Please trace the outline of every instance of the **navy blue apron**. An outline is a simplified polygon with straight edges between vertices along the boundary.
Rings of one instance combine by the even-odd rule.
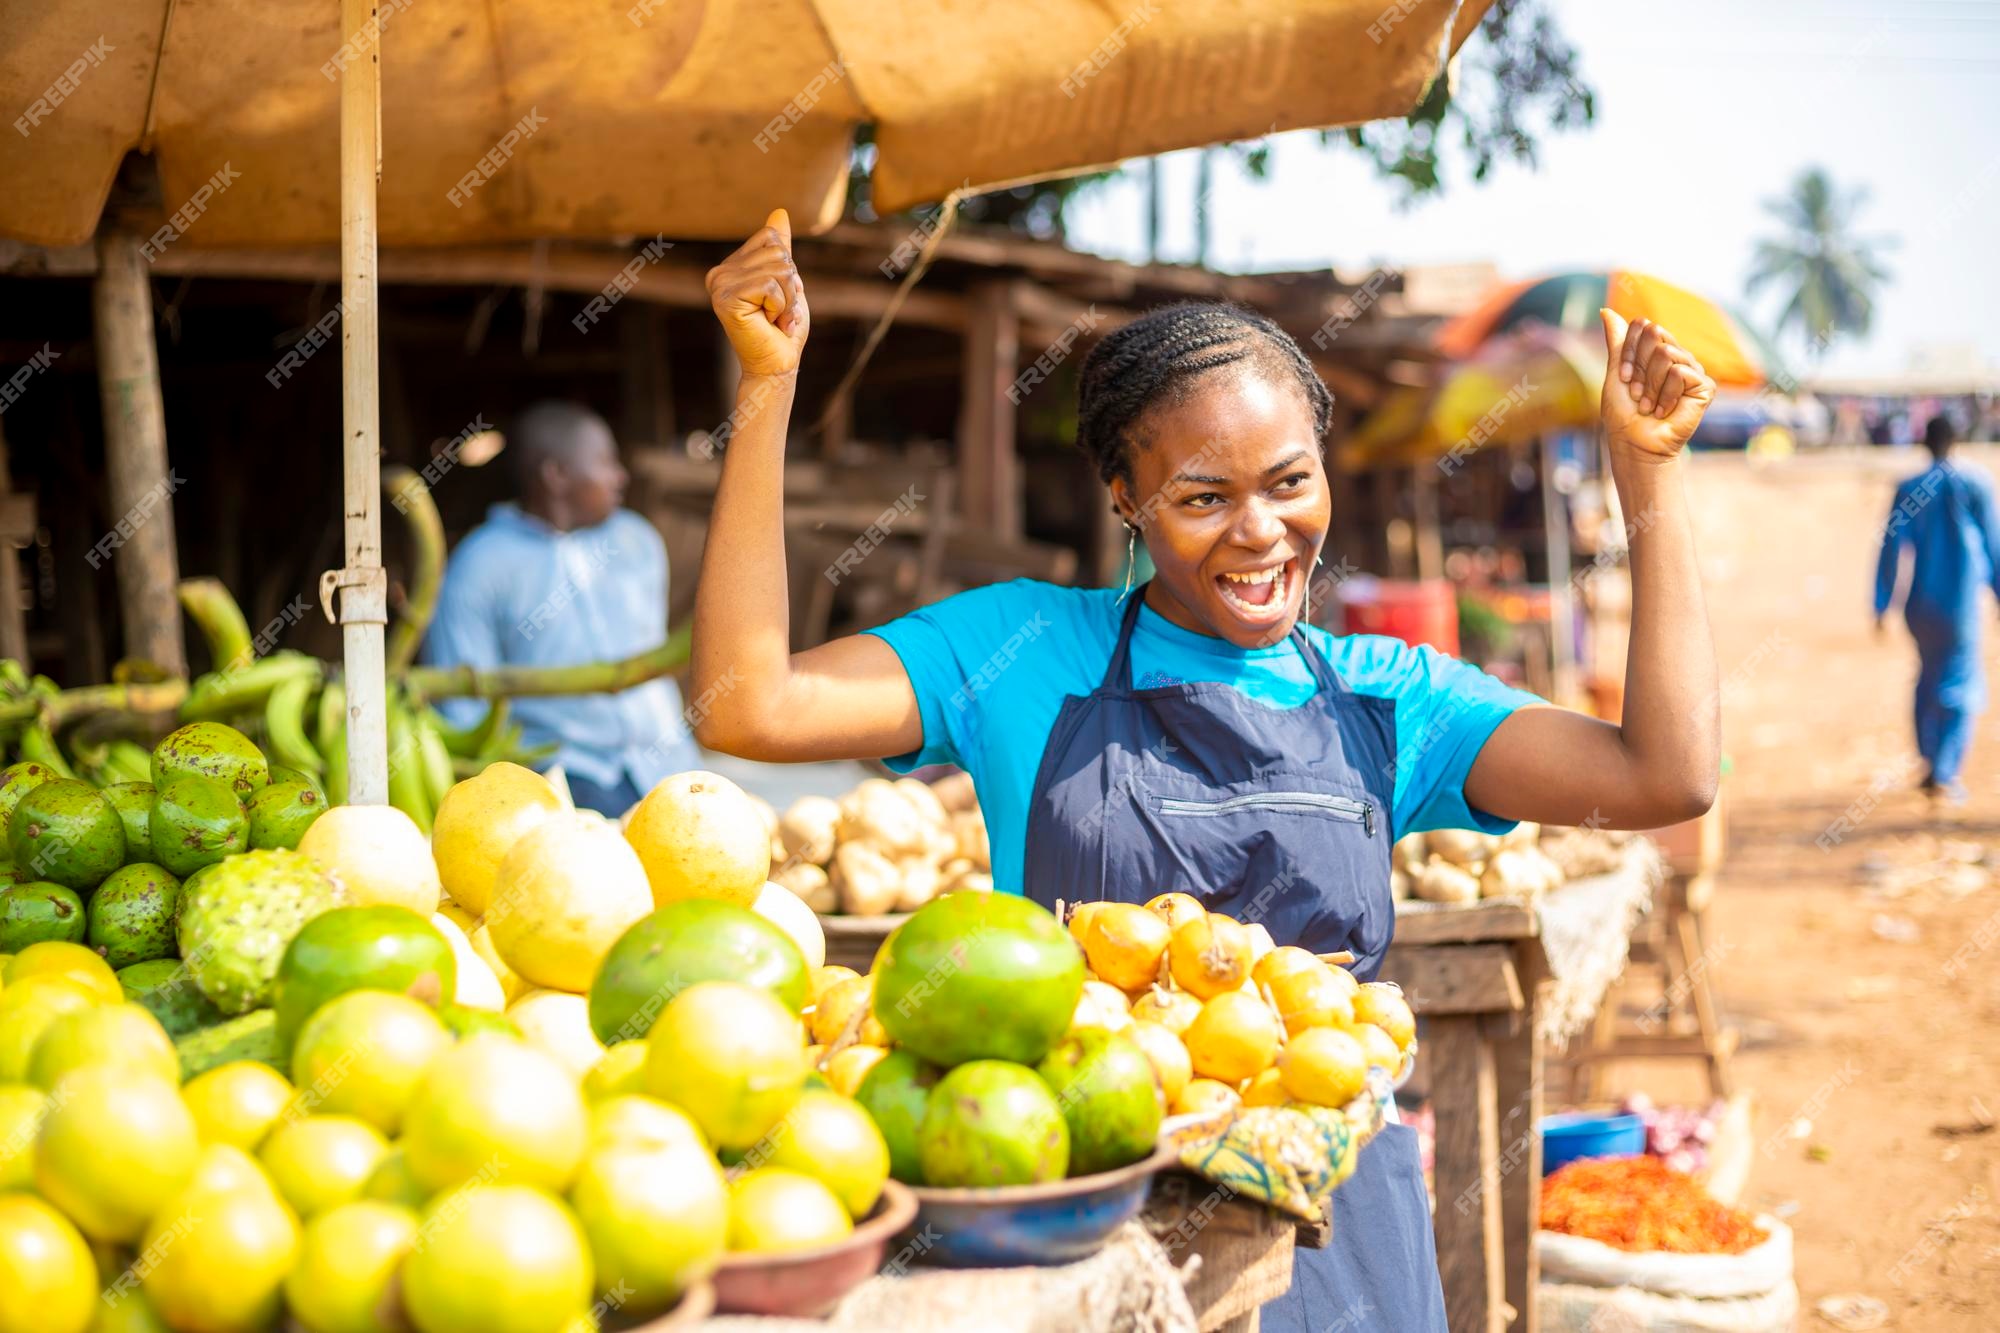
[[[1393,701],[1354,695],[1295,626],[1291,634],[1318,687],[1312,698],[1294,709],[1273,709],[1223,682],[1132,689],[1129,646],[1145,590],[1130,596],[1111,663],[1095,693],[1065,698],[1044,751],[1030,802],[1024,881],[1026,894],[1042,904],[1108,899],[1141,902],[1165,891],[1183,891],[1247,924],[1260,921],[1276,940],[1323,952],[1351,950],[1358,979],[1373,979],[1389,943],[1395,917],[1389,884],[1395,739]],[[1439,1333],[1447,1326],[1414,1130],[1391,1124],[1363,1150],[1355,1173],[1334,1195],[1332,1244],[1324,1250],[1297,1250],[1291,1291],[1261,1310],[1265,1333],[1316,1333],[1328,1327],[1396,1333]]]

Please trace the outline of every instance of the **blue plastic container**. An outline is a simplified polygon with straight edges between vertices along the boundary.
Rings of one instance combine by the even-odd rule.
[[[1642,1118],[1635,1114],[1568,1113],[1544,1117],[1540,1124],[1543,1143],[1543,1170],[1546,1175],[1574,1160],[1640,1155],[1645,1151],[1646,1135]]]

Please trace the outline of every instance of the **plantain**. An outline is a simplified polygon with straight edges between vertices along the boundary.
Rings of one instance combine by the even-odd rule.
[[[109,780],[114,783],[151,781],[151,754],[144,747],[128,739],[117,738],[110,741],[107,747],[106,765],[115,775]]]
[[[411,722],[420,754],[425,785],[433,810],[441,803],[455,781],[452,764],[452,756],[438,729],[436,712],[428,707],[420,707],[412,711]]]
[[[76,774],[46,725],[38,720],[29,723],[23,728],[19,743],[19,755],[22,760],[40,763],[58,773],[62,778],[73,779]]]
[[[247,712],[259,712],[265,707],[271,693],[283,682],[302,677],[316,682],[324,672],[324,665],[315,657],[286,650],[253,661],[231,670],[207,673],[196,680],[180,710],[180,721],[224,721]]]
[[[240,606],[224,584],[212,577],[182,580],[178,588],[179,601],[201,630],[210,650],[212,664],[219,671],[240,668],[254,660],[254,643]]]
[[[326,760],[324,787],[328,806],[346,804],[348,793],[348,762],[345,712],[344,706],[336,708],[327,730],[321,732],[318,738],[320,748]],[[336,683],[327,685],[327,692],[343,691],[341,686]],[[321,720],[326,720],[325,701],[322,697]]]
[[[484,716],[472,728],[457,728],[452,726],[433,710],[434,723],[453,756],[464,758],[476,757],[494,734],[506,722],[510,709],[510,701],[504,697],[491,701]]]
[[[391,689],[387,697],[388,791],[390,803],[405,812],[426,835],[430,832],[433,814],[431,799],[426,784],[424,757],[412,726],[407,705],[398,692]]]
[[[313,739],[317,750],[330,766],[336,747],[344,751],[345,711],[345,698],[344,685],[338,681],[329,681],[322,691],[318,701]]]
[[[325,761],[312,744],[305,731],[305,714],[319,680],[318,676],[301,674],[287,679],[274,688],[266,701],[264,715],[267,751],[277,763],[318,777],[324,771]]]

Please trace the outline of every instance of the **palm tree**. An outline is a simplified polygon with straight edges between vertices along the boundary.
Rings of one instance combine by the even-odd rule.
[[[1863,187],[1844,193],[1820,167],[1809,167],[1800,173],[1785,196],[1766,201],[1766,209],[1784,225],[1787,235],[1758,241],[1747,287],[1752,295],[1774,282],[1787,297],[1775,325],[1780,333],[1795,326],[1806,341],[1809,357],[1817,363],[1837,337],[1866,335],[1872,319],[1876,293],[1890,275],[1876,253],[1894,244],[1889,238],[1862,238],[1850,230],[1868,194]]]

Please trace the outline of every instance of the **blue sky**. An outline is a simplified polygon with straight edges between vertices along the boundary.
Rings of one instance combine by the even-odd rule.
[[[1555,0],[1554,7],[1597,96],[1597,119],[1583,131],[1545,139],[1539,168],[1507,164],[1483,185],[1454,179],[1443,197],[1405,207],[1359,158],[1301,134],[1279,138],[1270,180],[1224,179],[1214,191],[1212,259],[1230,269],[1493,260],[1510,278],[1563,268],[1626,267],[1649,271],[1720,298],[1739,301],[1756,239],[1776,230],[1761,205],[1806,164],[1822,164],[1842,186],[1870,189],[1859,230],[1898,238],[1869,339],[1837,345],[1824,364],[1829,372],[1893,371],[1921,344],[1971,343],[2000,365],[2000,4],[1989,0],[1755,0],[1694,0],[1652,9],[1607,0]],[[1106,187],[1074,208],[1073,244],[1132,258],[1144,250],[1144,193],[1137,179]],[[1163,258],[1192,256],[1193,154],[1168,158],[1169,218]]]

